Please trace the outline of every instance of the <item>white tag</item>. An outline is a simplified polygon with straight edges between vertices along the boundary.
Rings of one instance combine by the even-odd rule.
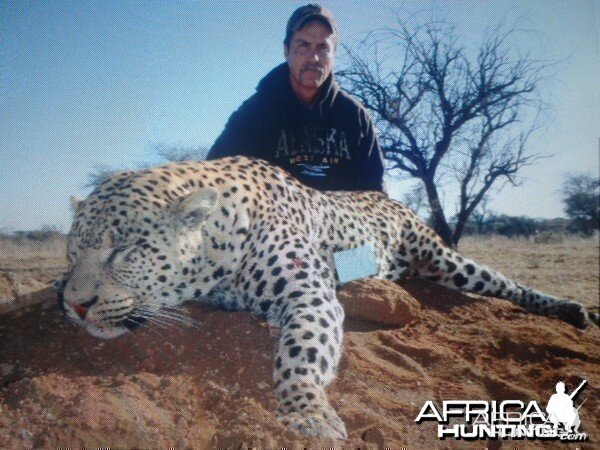
[[[377,265],[374,250],[372,245],[368,244],[361,247],[335,252],[333,256],[339,280],[342,283],[370,276],[377,274]]]

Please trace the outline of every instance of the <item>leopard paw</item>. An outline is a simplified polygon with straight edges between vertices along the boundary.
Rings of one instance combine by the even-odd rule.
[[[279,420],[285,425],[291,429],[295,430],[302,434],[309,436],[321,437],[335,439],[347,439],[347,434],[344,422],[339,417],[333,409],[329,408],[327,409],[308,412],[293,412],[279,416]]]
[[[589,320],[588,313],[584,306],[576,302],[568,301],[562,301],[556,305],[557,309],[556,315],[564,321],[578,328],[583,329],[587,328],[589,324]]]

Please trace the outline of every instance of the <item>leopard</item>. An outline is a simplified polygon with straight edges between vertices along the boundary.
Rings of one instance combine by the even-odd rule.
[[[346,440],[348,436],[345,424],[327,398],[326,389],[336,376],[342,352],[344,311],[335,293],[341,284],[337,282],[334,253],[371,244],[377,264],[375,278],[396,281],[406,278],[424,279],[458,291],[510,300],[530,312],[557,318],[583,330],[590,321],[585,307],[574,301],[557,298],[517,283],[493,269],[461,255],[441,239],[412,209],[378,191],[322,192],[303,185],[284,170],[260,159],[237,156],[208,161],[189,161],[136,170],[114,172],[82,200],[73,199],[73,221],[67,239],[68,270],[57,283],[59,303],[67,319],[97,338],[110,339],[154,323],[190,300],[230,311],[248,311],[278,330],[277,346],[273,360],[273,390],[278,402],[276,417],[286,426],[304,435]]]

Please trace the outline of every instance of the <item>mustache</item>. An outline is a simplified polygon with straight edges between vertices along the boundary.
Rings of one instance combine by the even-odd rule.
[[[316,71],[323,72],[324,70],[324,69],[321,65],[317,64],[308,64],[302,67],[302,71]]]

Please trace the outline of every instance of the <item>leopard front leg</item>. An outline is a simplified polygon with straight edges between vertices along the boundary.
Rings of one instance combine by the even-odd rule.
[[[334,379],[341,354],[343,311],[332,290],[328,292],[312,290],[290,301],[279,340],[279,348],[276,356],[274,373],[275,391],[281,405],[277,414],[284,424],[304,434],[344,440],[347,436],[344,424],[326,398],[325,387]]]
[[[333,275],[325,260],[314,250],[310,242],[299,237],[279,243],[275,249],[268,242],[251,249],[251,256],[245,266],[249,269],[238,278],[238,286],[242,287],[247,296],[250,310],[265,317],[269,322],[281,328],[275,361],[274,376],[275,393],[280,403],[277,416],[287,426],[307,435],[343,439],[347,437],[345,426],[327,399],[325,388],[334,378],[340,358],[342,346],[342,326],[344,314],[335,294]]]

